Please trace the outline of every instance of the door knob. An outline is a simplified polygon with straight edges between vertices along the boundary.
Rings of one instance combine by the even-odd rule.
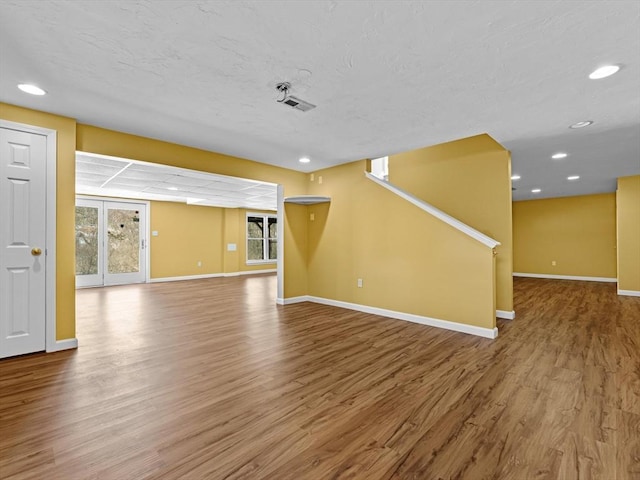
[[[34,256],[40,256],[42,252],[43,251],[39,248],[34,248],[31,250],[31,254]]]

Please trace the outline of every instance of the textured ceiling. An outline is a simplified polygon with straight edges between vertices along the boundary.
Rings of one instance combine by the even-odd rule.
[[[203,206],[213,206],[220,207],[277,210],[277,185],[231,177],[124,159],[78,152],[76,156],[76,193],[81,194],[179,202]]]
[[[514,172],[522,175],[513,198],[530,198],[533,186],[543,189],[540,197],[614,191],[616,177],[640,173],[640,3],[636,1],[352,1],[108,1],[1,0],[0,5],[0,97],[2,101],[70,116],[81,122],[244,157],[305,172],[366,157],[371,158],[486,132],[512,151]],[[276,82],[290,80],[293,94],[318,106],[306,114],[277,103]],[[610,78],[594,81],[586,77],[599,64],[623,63],[622,71]],[[31,97],[15,89],[22,82],[34,82],[50,92],[46,97]],[[594,126],[570,131],[567,126],[581,120],[594,120]],[[552,161],[549,156],[560,149],[571,155],[563,161]],[[296,162],[304,154],[313,160],[306,166]],[[567,174],[581,175],[579,182],[566,182]]]

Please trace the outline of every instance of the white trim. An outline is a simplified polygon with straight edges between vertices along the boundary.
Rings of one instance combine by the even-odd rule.
[[[285,203],[290,203],[304,205],[311,205],[323,203],[329,203],[331,200],[331,198],[326,196],[308,195],[296,195],[298,196],[285,197],[284,200]]]
[[[57,208],[57,131],[51,129],[14,122],[0,119],[0,127],[41,135],[46,137],[46,227],[45,263],[46,267],[45,288],[45,347],[47,352],[52,351],[56,348],[56,258],[57,254],[56,243]]]
[[[613,283],[617,282],[617,278],[605,277],[576,276],[562,275],[543,274],[525,273],[513,272],[513,277],[538,278],[550,279],[569,280],[585,281],[604,282],[609,282]]]
[[[314,302],[313,297],[306,295],[302,296],[286,298],[283,298],[279,297],[276,299],[276,303],[280,305],[286,305],[299,303],[306,302]]]
[[[618,289],[617,294],[623,296],[627,296],[640,297],[640,291],[626,290],[622,290]]]
[[[78,348],[78,342],[77,338],[67,339],[63,340],[55,341],[54,345],[50,348],[46,348],[48,353]]]
[[[278,238],[277,247],[277,262],[276,266],[277,272],[277,299],[283,298],[284,294],[284,189],[283,185],[279,184],[277,186],[277,234]]]
[[[279,298],[275,301],[281,305],[300,303],[305,301],[348,309],[377,315],[390,318],[402,320],[429,326],[483,337],[493,339],[497,338],[498,334],[497,327],[492,328],[487,328],[470,325],[407,313],[335,300],[312,296],[303,296],[287,298]]]
[[[511,320],[515,319],[515,311],[508,311],[496,310],[496,317],[499,318],[504,319]]]
[[[248,275],[252,275],[273,273],[277,273],[277,269],[263,269],[259,270],[250,270],[234,272],[228,272],[223,275],[226,277],[237,276]]]
[[[398,187],[367,172],[365,172],[366,177],[381,186],[387,189],[426,212],[481,243],[492,249],[501,244],[499,241],[491,238],[468,225],[467,225],[433,206]]]
[[[268,269],[266,270],[258,270],[234,272],[193,275],[178,276],[172,277],[163,277],[153,278],[149,280],[149,283],[157,283],[178,281],[193,280],[204,279],[209,278],[232,277],[244,275],[252,275],[272,273],[276,273],[276,269]]]

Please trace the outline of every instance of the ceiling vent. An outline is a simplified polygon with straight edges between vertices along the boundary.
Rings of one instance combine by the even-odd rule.
[[[317,106],[293,96],[288,93],[292,85],[288,82],[277,83],[276,88],[279,92],[283,94],[283,97],[277,101],[280,103],[287,105],[294,109],[306,112],[317,107]]]

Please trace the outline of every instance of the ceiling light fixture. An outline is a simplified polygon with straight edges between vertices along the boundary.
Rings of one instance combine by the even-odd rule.
[[[557,153],[552,155],[551,158],[554,159],[562,159],[567,157],[568,155],[568,154],[563,152],[559,152]]]
[[[589,76],[590,79],[600,79],[608,77],[616,73],[620,70],[620,65],[607,65],[599,68],[592,72]]]
[[[47,92],[39,87],[35,85],[31,84],[20,84],[16,86],[22,91],[29,94],[34,95],[41,96],[46,94]]]
[[[511,180],[518,180],[522,177],[519,175],[512,175],[511,178]]]
[[[570,126],[569,128],[573,129],[577,129],[586,127],[591,125],[595,122],[591,121],[581,121],[571,125]]]
[[[580,176],[576,175],[572,175],[574,176],[569,176],[568,175],[567,180],[572,181],[574,181],[580,179]]]
[[[539,188],[535,188],[537,189],[532,189],[531,192],[534,193],[540,193],[541,191],[541,189]]]
[[[173,191],[177,191],[178,189],[179,188],[175,187],[171,186],[173,187],[167,187],[167,189]]]
[[[301,157],[299,160],[299,162],[305,164],[310,163],[311,160],[307,157]]]

